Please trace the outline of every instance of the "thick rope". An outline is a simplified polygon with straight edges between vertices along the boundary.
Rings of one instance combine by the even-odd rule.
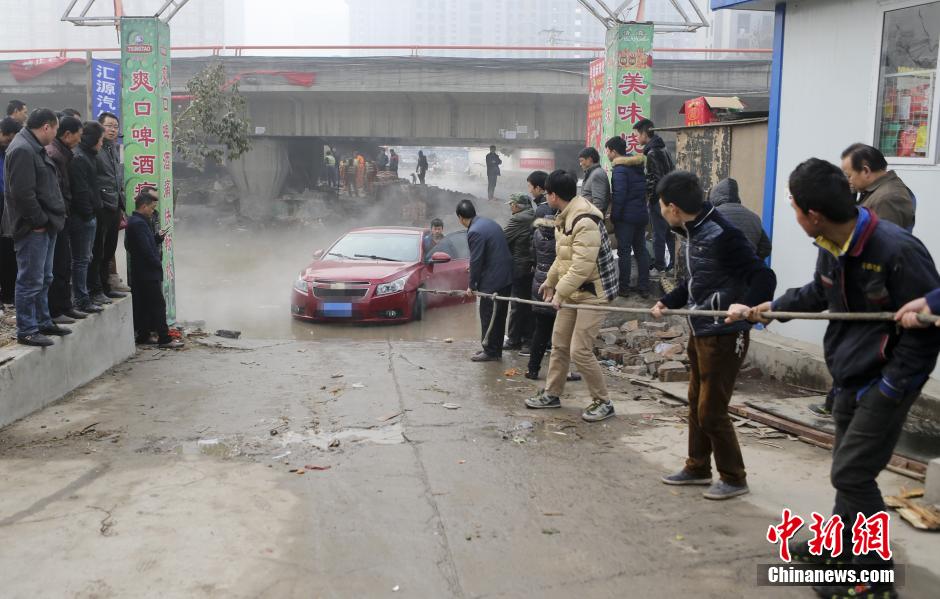
[[[813,320],[875,322],[894,321],[895,312],[825,312],[815,313],[799,312],[768,311],[759,313],[761,317],[767,320]],[[650,315],[650,309],[587,304],[566,304],[560,304],[563,308],[644,315]],[[668,316],[689,316],[723,318],[728,316],[727,311],[709,310],[663,309],[662,314]],[[537,306],[551,307],[552,303],[541,301],[524,299],[474,291],[473,295],[478,297]],[[466,292],[457,290],[435,290],[420,288],[418,292],[450,296],[464,296]],[[918,314],[918,320],[925,324],[936,324],[940,316],[934,315]]]

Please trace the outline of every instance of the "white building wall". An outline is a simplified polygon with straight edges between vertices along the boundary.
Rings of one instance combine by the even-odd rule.
[[[880,34],[884,8],[898,8],[918,3],[909,1],[835,0],[815,0],[811,2],[788,2],[786,16],[781,104],[780,135],[773,233],[774,254],[773,267],[778,277],[778,294],[788,288],[800,286],[811,280],[817,253],[815,246],[796,222],[788,197],[787,181],[790,173],[801,161],[811,157],[822,158],[839,165],[842,150],[853,142],[873,143],[877,92],[877,73],[881,47]],[[940,203],[936,200],[940,189],[940,166],[891,165],[889,160],[889,168],[894,169],[918,197],[917,218],[914,234],[922,239],[936,260],[940,260]],[[825,328],[824,324],[803,321],[773,325],[774,332],[820,344]]]

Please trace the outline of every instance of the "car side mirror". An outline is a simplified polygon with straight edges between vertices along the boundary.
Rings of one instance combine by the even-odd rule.
[[[320,249],[319,249],[314,252],[313,251],[312,257],[316,259],[317,259],[321,258],[324,254],[324,250]]]
[[[439,252],[432,253],[431,259],[431,263],[438,264],[443,263],[447,263],[451,261],[451,256],[445,252]]]

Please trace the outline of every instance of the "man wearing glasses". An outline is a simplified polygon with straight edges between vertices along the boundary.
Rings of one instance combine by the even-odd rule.
[[[92,257],[87,274],[88,289],[92,300],[99,305],[112,303],[112,299],[124,297],[127,295],[112,289],[109,281],[110,273],[109,265],[114,258],[117,246],[121,215],[124,204],[123,175],[123,168],[120,162],[119,150],[116,142],[119,134],[119,120],[114,114],[103,111],[97,119],[104,128],[104,140],[103,145],[97,156],[97,181],[102,204],[96,215],[97,225]]]

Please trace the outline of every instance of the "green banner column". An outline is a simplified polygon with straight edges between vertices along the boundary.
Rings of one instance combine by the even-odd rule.
[[[175,290],[175,274],[173,250],[173,127],[171,115],[170,56],[170,27],[158,18],[148,17],[123,17],[121,22],[122,107],[124,147],[124,180],[128,215],[135,209],[134,198],[143,186],[151,186],[157,189],[160,199],[158,210],[160,228],[168,231],[162,247],[164,274],[163,288],[167,306],[167,322],[173,324],[176,319]]]
[[[644,118],[651,118],[652,78],[652,48],[654,32],[654,24],[623,24],[607,30],[606,41],[605,83],[603,94],[603,142],[614,136],[621,136],[627,143],[627,153],[632,154],[640,151],[633,128],[634,124]],[[601,151],[603,162],[607,163],[605,152]]]

